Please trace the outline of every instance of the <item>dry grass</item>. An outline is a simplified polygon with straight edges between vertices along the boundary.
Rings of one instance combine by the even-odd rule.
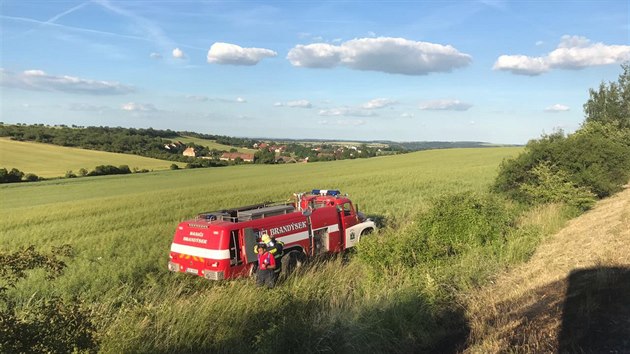
[[[477,353],[502,352],[551,352],[577,349],[561,343],[567,326],[575,326],[566,321],[575,315],[567,304],[584,293],[596,297],[606,292],[612,294],[628,292],[630,287],[617,280],[619,275],[628,273],[630,266],[630,187],[620,193],[598,203],[594,209],[568,223],[565,228],[541,244],[528,262],[501,276],[492,284],[466,299],[471,330],[468,347],[464,352]],[[575,310],[591,315],[606,312],[606,299],[600,304],[590,298],[579,305],[585,308]],[[630,322],[616,326],[618,334],[625,335],[630,327]],[[581,287],[576,288],[576,275],[584,274]],[[622,348],[630,350],[630,343],[622,342]],[[545,212],[537,216],[544,218]],[[623,306],[629,307],[625,299]]]

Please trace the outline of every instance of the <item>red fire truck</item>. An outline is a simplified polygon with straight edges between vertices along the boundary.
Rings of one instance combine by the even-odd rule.
[[[336,253],[354,247],[361,237],[375,230],[375,223],[357,211],[348,197],[337,190],[314,190],[309,193],[294,193],[295,201],[291,203],[265,203],[218,211],[201,213],[194,219],[181,222],[177,227],[171,247],[168,265],[170,271],[194,274],[212,280],[220,280],[248,276],[255,269],[257,257],[254,251],[254,247],[264,232],[284,243],[283,271],[302,261],[307,257],[328,253]]]

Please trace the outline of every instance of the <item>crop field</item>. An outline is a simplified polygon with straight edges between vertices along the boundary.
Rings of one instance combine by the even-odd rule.
[[[70,244],[75,251],[64,274],[55,280],[46,282],[43,272],[36,271],[9,291],[27,307],[33,298],[57,296],[68,299],[79,295],[91,308],[102,352],[242,352],[279,350],[277,345],[290,350],[352,352],[359,350],[383,351],[416,348],[438,329],[439,318],[419,325],[414,322],[438,304],[431,287],[437,286],[428,273],[409,274],[384,281],[366,276],[360,263],[339,258],[315,264],[271,290],[258,289],[249,279],[214,284],[199,277],[168,273],[166,267],[171,239],[178,222],[193,217],[200,212],[261,202],[286,200],[292,193],[318,188],[336,188],[349,195],[362,212],[381,220],[392,237],[435,198],[444,193],[466,191],[483,192],[492,181],[502,160],[517,155],[523,148],[484,148],[427,151],[386,157],[307,164],[253,165],[187,170],[159,171],[142,174],[66,179],[0,186],[0,239],[3,249],[16,250],[31,244],[43,251],[62,244]],[[344,347],[331,350],[330,343],[343,343]],[[407,333],[403,342],[391,333]],[[276,316],[273,325],[269,325],[268,316]],[[24,170],[36,172],[34,168],[23,166]],[[63,171],[74,167],[59,165]],[[282,339],[280,344],[266,338]]]
[[[218,143],[214,140],[205,139],[185,136],[180,139],[174,139],[176,140],[180,140],[185,143],[193,143],[197,145],[204,146],[208,147],[210,149],[214,149],[222,151],[229,151],[234,148],[236,148],[238,152],[243,153],[247,153],[254,154],[258,150],[247,148],[243,148],[226,145]]]
[[[134,168],[152,170],[167,170],[173,162],[126,154],[113,153],[52,145],[39,143],[14,141],[6,138],[0,138],[0,167],[9,169],[16,168],[25,173],[32,173],[45,178],[51,178],[63,176],[71,169],[75,174],[79,169],[84,168],[89,171],[100,165],[112,165],[116,166],[127,165],[132,169]],[[182,168],[184,163],[178,163]]]

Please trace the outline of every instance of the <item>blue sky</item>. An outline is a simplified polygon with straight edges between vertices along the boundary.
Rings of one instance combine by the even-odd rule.
[[[5,0],[0,3],[1,67],[0,120],[6,123],[35,123],[92,126],[115,126],[197,131],[201,133],[248,137],[415,141],[485,141],[495,143],[523,143],[555,130],[575,131],[583,120],[582,104],[588,99],[588,89],[618,78],[621,63],[630,59],[630,6],[628,1],[292,1],[133,1]]]

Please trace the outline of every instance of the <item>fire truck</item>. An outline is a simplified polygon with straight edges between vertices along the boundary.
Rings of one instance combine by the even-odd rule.
[[[265,233],[284,243],[283,271],[290,270],[310,257],[330,253],[338,253],[354,247],[361,238],[375,230],[375,223],[356,210],[351,200],[337,190],[323,190],[315,189],[308,193],[295,193],[293,202],[281,203],[265,203],[198,214],[196,218],[181,222],[176,230],[170,251],[168,266],[169,271],[193,274],[212,280],[221,280],[249,276],[256,268],[257,256],[254,252],[254,247]]]

